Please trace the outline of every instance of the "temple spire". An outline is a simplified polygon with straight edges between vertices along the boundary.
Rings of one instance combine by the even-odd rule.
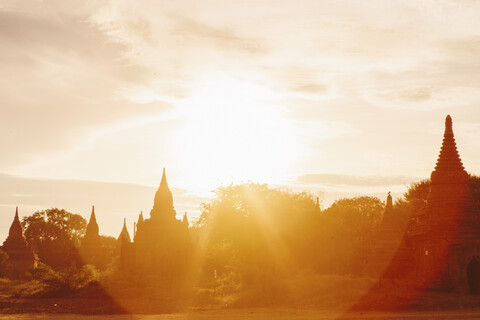
[[[453,128],[452,119],[450,115],[447,115],[447,116],[445,120],[445,135],[448,134],[454,135],[453,134]]]
[[[386,206],[385,208],[385,212],[391,212],[393,209],[393,202],[391,194],[391,192],[388,192],[387,197]]]
[[[151,216],[153,218],[161,218],[174,219],[176,214],[173,205],[173,199],[172,194],[168,186],[166,177],[165,168],[163,168],[163,172],[161,181],[158,189],[155,195],[153,209],[152,207]]]
[[[122,230],[117,239],[116,249],[115,250],[114,254],[122,256],[123,254],[122,252],[130,245],[131,241],[131,240],[126,224],[126,218],[124,218],[124,222]],[[125,257],[121,257],[122,259],[122,267],[125,263],[125,260],[124,262]]]
[[[447,115],[445,122],[445,127],[444,136],[441,149],[438,158],[435,169],[436,172],[449,172],[456,171],[458,172],[465,171],[463,164],[458,153],[454,136],[451,116]]]
[[[2,250],[8,255],[9,263],[14,267],[15,272],[9,276],[16,278],[23,278],[23,277],[28,269],[33,266],[34,261],[34,257],[32,252],[28,246],[26,241],[23,235],[23,230],[20,221],[18,211],[18,207],[16,207],[15,215],[11,226],[9,230],[9,234],[3,244]]]
[[[9,230],[9,234],[7,238],[4,243],[10,241],[24,241],[23,230],[20,221],[18,211],[18,207],[17,205],[13,222],[12,223]]]
[[[143,225],[144,220],[143,215],[143,211],[141,211],[138,218],[137,225],[137,226],[142,225]]]
[[[168,187],[168,184],[166,178],[165,166],[163,169],[162,177],[160,185],[162,185],[162,184]]]
[[[384,211],[381,225],[384,227],[389,227],[393,226],[398,225],[398,220],[397,222],[398,217],[394,214],[393,204],[393,200],[390,192],[388,192]]]
[[[446,198],[450,201],[462,199],[469,196],[468,175],[464,167],[457,149],[453,131],[452,118],[448,114],[445,120],[445,129],[441,148],[435,168],[431,174],[430,193],[427,200],[428,205],[431,206],[434,201],[445,201]]]
[[[118,238],[118,241],[123,242],[121,241],[125,241],[129,243],[131,242],[131,240],[127,227],[126,222],[126,218],[124,218],[124,224],[121,232]]]
[[[143,224],[144,224],[143,211],[141,211],[139,215],[138,220],[136,224],[137,231],[142,228]]]
[[[189,223],[187,215],[187,212],[185,212],[183,218],[182,222],[187,228],[189,227]]]
[[[85,237],[87,238],[94,237],[99,237],[99,227],[97,222],[95,212],[93,204],[92,206],[92,210],[89,222],[87,226],[86,231]]]

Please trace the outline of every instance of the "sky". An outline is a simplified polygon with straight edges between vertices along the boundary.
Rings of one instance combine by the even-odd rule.
[[[248,181],[258,182],[295,191],[307,190],[320,197],[323,208],[338,198],[367,194],[385,198],[388,191],[399,198],[410,183],[429,177],[439,152],[446,114],[452,115],[457,145],[467,171],[480,175],[480,2],[471,0],[353,1],[211,0],[145,1],[0,1],[0,205],[0,240],[5,237],[17,206],[22,217],[38,210],[59,206],[88,218],[94,204],[101,233],[118,236],[125,216],[131,229],[140,211],[149,213],[165,166],[179,218],[186,211],[192,220],[199,216],[200,204],[212,198],[211,191],[219,186]]]

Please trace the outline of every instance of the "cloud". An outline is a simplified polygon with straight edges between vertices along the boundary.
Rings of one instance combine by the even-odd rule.
[[[2,117],[0,121],[0,148],[7,151],[0,161],[0,167],[7,168],[30,161],[30,157],[46,152],[58,151],[78,142],[78,138],[97,127],[122,120],[133,115],[140,115],[161,110],[151,106],[140,108],[122,99],[117,92],[119,87],[133,81],[141,82],[144,77],[144,70],[116,58],[125,48],[116,44],[107,43],[107,39],[77,16],[63,15],[52,18],[44,15],[23,13],[18,11],[0,11],[0,20],[2,24],[0,31],[0,72],[9,76],[0,78],[0,98],[2,102]]]
[[[404,88],[389,90],[373,90],[365,93],[364,98],[368,101],[377,106],[382,108],[403,109],[417,110],[450,109],[454,106],[457,108],[464,107],[468,107],[480,103],[480,87],[472,87],[468,86],[462,87],[430,87],[418,87]]]
[[[267,49],[264,42],[259,39],[241,36],[229,28],[223,27],[216,27],[184,17],[179,17],[176,22],[176,25],[172,33],[173,36],[184,38],[195,37],[205,45],[209,43],[220,49],[238,50],[250,54],[267,53]]]
[[[403,186],[407,185],[414,181],[421,180],[419,178],[404,176],[359,176],[353,175],[331,174],[307,174],[300,176],[296,179],[295,183],[305,185],[315,185],[338,186],[368,187],[385,187],[402,185]]]

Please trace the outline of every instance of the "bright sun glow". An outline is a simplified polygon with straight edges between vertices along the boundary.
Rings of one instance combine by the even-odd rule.
[[[279,98],[274,95],[268,88],[230,78],[210,78],[198,82],[200,84],[189,98],[181,101],[178,106],[179,110],[187,120],[176,138],[178,148],[176,152],[180,166],[185,173],[190,187],[196,190],[208,191],[221,184],[248,180],[273,183],[278,182],[276,177],[282,176],[292,159],[291,155],[295,153],[295,146],[292,126],[287,120]]]

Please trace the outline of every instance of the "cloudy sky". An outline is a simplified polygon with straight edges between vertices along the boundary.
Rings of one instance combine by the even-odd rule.
[[[0,217],[0,236],[5,237],[16,205],[25,216],[37,209],[61,207],[88,217],[94,203],[102,234],[119,234],[124,215],[132,223],[140,211],[149,212],[164,166],[173,192],[178,215],[187,210],[192,219],[198,214],[199,204],[211,196],[210,191],[220,185],[249,180],[321,194],[324,206],[340,196],[372,194],[384,197],[389,190],[399,197],[410,182],[428,177],[434,166],[441,142],[445,116],[451,113],[460,154],[469,173],[480,172],[480,2],[471,0],[439,1],[299,1],[264,0],[246,1],[205,0],[201,1],[10,1],[0,0]]]

